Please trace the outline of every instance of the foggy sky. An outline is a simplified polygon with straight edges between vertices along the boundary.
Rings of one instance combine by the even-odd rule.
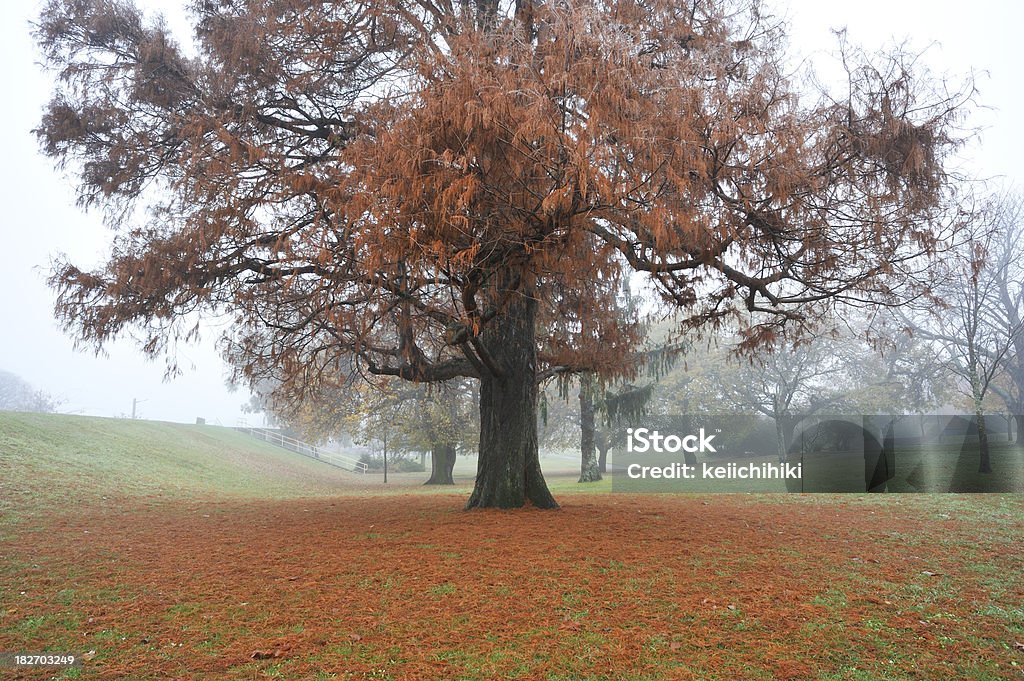
[[[92,350],[75,351],[73,341],[58,330],[51,314],[54,296],[44,283],[52,258],[62,252],[83,268],[102,263],[111,235],[97,214],[84,215],[74,204],[74,191],[69,180],[39,153],[31,131],[51,93],[50,75],[39,68],[28,22],[37,15],[41,3],[11,1],[0,4],[0,53],[4,67],[2,89],[7,104],[0,110],[3,159],[0,169],[3,241],[7,252],[0,276],[0,369],[16,373],[36,387],[65,398],[61,411],[99,416],[120,416],[131,412],[133,397],[143,401],[137,407],[141,418],[193,422],[197,416],[231,426],[241,417],[258,424],[260,418],[242,414],[239,406],[249,398],[245,390],[230,394],[225,385],[227,370],[214,348],[217,330],[207,330],[200,344],[178,347],[177,360],[185,373],[170,382],[163,382],[165,363],[145,361],[129,339],[109,346],[107,357],[96,357]],[[1024,156],[1019,126],[1024,120],[1023,80],[1019,70],[1019,27],[1024,24],[1024,11],[1013,1],[978,0],[967,5],[950,1],[904,0],[865,0],[855,3],[823,3],[817,0],[766,0],[770,7],[791,22],[790,49],[816,59],[836,46],[830,29],[848,27],[850,42],[873,49],[908,40],[910,47],[927,50],[924,61],[936,75],[949,74],[953,79],[974,72],[984,108],[969,123],[982,128],[981,138],[962,154],[966,168],[981,177],[1001,177],[1006,184],[1020,182],[1017,165]],[[178,2],[140,4],[162,9],[175,29],[188,30]]]

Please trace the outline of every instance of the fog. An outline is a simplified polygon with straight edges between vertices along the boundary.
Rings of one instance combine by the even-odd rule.
[[[12,2],[0,6],[5,104],[1,112],[4,162],[0,167],[6,264],[0,268],[0,369],[16,373],[34,386],[63,399],[60,411],[99,416],[129,416],[135,398],[139,418],[192,422],[199,416],[210,422],[233,426],[240,417],[257,424],[261,418],[240,412],[248,392],[229,392],[224,383],[228,371],[213,345],[220,332],[209,324],[200,342],[178,347],[176,357],[182,375],[165,382],[165,363],[144,360],[130,338],[119,340],[98,357],[91,349],[76,350],[73,341],[58,328],[52,317],[53,294],[45,282],[52,257],[63,252],[81,267],[94,266],[103,260],[110,236],[98,214],[84,214],[75,206],[73,189],[67,178],[39,153],[31,132],[50,93],[50,76],[39,67],[28,24],[38,11],[37,4]],[[791,22],[791,48],[802,55],[816,59],[836,46],[830,28],[848,27],[851,42],[872,49],[907,40],[913,49],[927,49],[924,61],[935,73],[957,77],[973,72],[978,82],[980,104],[986,106],[968,124],[982,128],[981,136],[962,156],[965,168],[982,177],[1002,177],[1005,184],[1016,181],[1016,167],[1024,152],[1017,125],[1024,120],[1024,102],[1017,62],[1017,30],[1024,21],[1024,11],[1013,2],[974,2],[967,11],[961,3],[946,2],[873,0],[844,4],[792,0],[768,3]],[[167,9],[171,26],[184,29],[183,13]]]

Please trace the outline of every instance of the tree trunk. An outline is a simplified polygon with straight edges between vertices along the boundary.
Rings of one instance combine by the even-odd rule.
[[[547,488],[540,467],[538,455],[535,315],[537,303],[524,294],[517,292],[501,314],[485,327],[479,338],[495,370],[481,371],[480,390],[481,428],[476,485],[465,508],[512,508],[524,506],[528,502],[539,508],[558,508],[557,504]]]
[[[454,485],[453,472],[456,456],[456,446],[451,443],[435,443],[431,450],[431,474],[429,479],[424,483],[428,485]]]
[[[1011,441],[1019,445],[1023,443],[1021,437],[1024,432],[1024,414],[1019,413],[1020,409],[1017,413],[1012,416],[1013,425],[1015,425],[1015,434],[1012,434]]]
[[[979,451],[980,455],[978,472],[984,474],[992,473],[988,436],[983,407],[984,393],[978,372],[977,365],[972,353],[969,366],[973,401],[979,440]]]
[[[603,430],[596,432],[596,445],[598,449],[598,468],[600,473],[607,474],[607,465],[608,453],[611,447],[611,442],[607,432]]]
[[[983,412],[979,409],[976,414],[979,442],[980,457],[978,473],[988,474],[993,472],[991,464],[989,441],[988,437],[986,421]]]
[[[595,453],[595,422],[593,398],[594,380],[592,375],[585,373],[580,375],[580,390],[579,394],[581,433],[581,474],[578,482],[581,483],[598,481],[602,479]]]
[[[792,443],[793,435],[796,423],[795,419],[789,415],[781,414],[777,414],[774,418],[776,429],[776,434],[777,454],[781,462],[787,461],[789,448]]]
[[[785,462],[787,459],[787,447],[785,441],[782,424],[780,418],[776,417],[775,419],[776,435],[777,455],[780,462]]]

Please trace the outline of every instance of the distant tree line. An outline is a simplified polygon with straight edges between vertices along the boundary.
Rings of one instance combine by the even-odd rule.
[[[42,390],[35,388],[19,376],[11,372],[0,370],[0,411],[13,411],[50,413],[55,412],[61,403],[60,399]]]

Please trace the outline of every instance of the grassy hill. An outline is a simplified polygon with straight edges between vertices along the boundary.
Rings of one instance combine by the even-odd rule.
[[[75,502],[113,506],[112,500],[122,499],[146,502],[180,500],[256,500],[394,493],[469,494],[476,468],[476,457],[459,456],[456,466],[456,486],[423,488],[425,473],[391,473],[385,486],[379,472],[365,475],[348,472],[282,449],[229,428],[148,421],[47,414],[0,412],[0,514],[9,517],[57,509],[73,509]],[[608,481],[582,486],[576,484],[579,463],[571,455],[542,456],[544,470],[555,493],[608,491]]]
[[[289,498],[330,495],[362,484],[361,476],[285,451],[228,428],[157,422],[61,415],[0,412],[0,512],[41,505],[60,497],[63,505],[69,500],[93,500],[104,497],[141,497],[153,499],[222,498]]]

